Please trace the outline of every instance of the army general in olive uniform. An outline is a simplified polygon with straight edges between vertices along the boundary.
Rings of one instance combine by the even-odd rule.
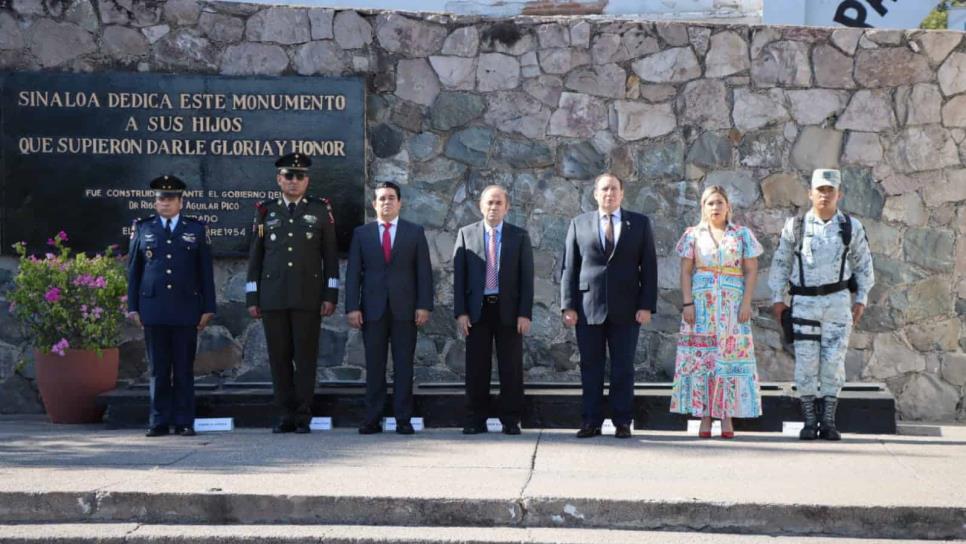
[[[290,432],[308,433],[316,379],[316,370],[321,319],[334,313],[338,297],[339,267],[335,226],[330,203],[327,199],[311,197],[305,194],[309,184],[310,159],[303,154],[289,154],[276,161],[277,181],[282,193],[282,199],[259,202],[256,206],[246,285],[246,296],[249,313],[253,318],[261,318],[264,326],[272,374],[275,402],[281,414],[272,432],[279,433]]]

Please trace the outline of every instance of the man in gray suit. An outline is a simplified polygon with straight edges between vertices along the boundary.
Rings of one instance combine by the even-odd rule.
[[[346,296],[345,305],[350,326],[362,330],[366,356],[367,375],[366,392],[366,418],[359,430],[360,434],[381,433],[380,421],[384,412],[387,389],[385,374],[390,344],[392,349],[394,414],[397,423],[396,432],[400,434],[414,434],[410,419],[413,412],[413,366],[417,329],[428,322],[433,306],[432,272],[428,246],[423,227],[398,218],[402,202],[400,187],[392,182],[383,182],[376,186],[373,204],[378,221],[355,228],[350,246],[345,281]]]
[[[643,215],[622,209],[623,182],[613,174],[604,173],[595,180],[594,196],[599,209],[573,218],[568,230],[561,279],[561,307],[565,327],[576,326],[576,336],[580,353],[583,396],[582,426],[577,435],[578,439],[600,435],[603,418],[602,409],[605,358],[608,353],[611,361],[610,400],[616,438],[630,438],[633,413],[634,361],[640,326],[649,324],[657,302],[657,262],[652,230],[649,219]]]
[[[520,434],[520,421],[523,404],[523,335],[528,332],[531,324],[534,289],[532,246],[527,231],[504,221],[510,205],[506,188],[493,184],[484,189],[479,203],[484,219],[460,229],[454,249],[454,313],[459,330],[466,338],[466,387],[467,415],[463,434],[487,433],[486,420],[489,410],[491,369],[493,346],[496,342],[500,384],[500,417],[504,434]]]

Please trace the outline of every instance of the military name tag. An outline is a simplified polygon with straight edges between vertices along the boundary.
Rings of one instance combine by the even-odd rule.
[[[303,218],[306,223],[310,225],[314,225],[318,220],[316,216],[308,214],[309,215],[304,215]]]
[[[276,226],[280,223],[280,219],[273,219],[268,221],[264,224],[270,228],[272,228]]]

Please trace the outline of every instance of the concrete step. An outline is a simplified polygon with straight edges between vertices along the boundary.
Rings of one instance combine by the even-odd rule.
[[[600,544],[779,544],[816,544],[840,541],[844,544],[893,544],[927,542],[922,540],[895,540],[851,539],[827,537],[745,535],[714,533],[542,528],[413,527],[397,526],[305,525],[147,525],[132,523],[104,523],[100,524],[46,524],[0,525],[0,540],[6,544],[34,544],[41,543],[64,544],[137,544],[142,543],[189,544],[233,544],[263,542],[278,544],[383,544]]]
[[[577,529],[698,531],[774,535],[822,535],[857,538],[966,539],[966,507],[820,505],[767,503],[649,500],[621,500],[537,497],[521,499],[432,498],[221,493],[63,492],[0,493],[0,523],[119,523],[224,525],[228,524],[357,525],[440,527],[572,528]]]
[[[219,385],[196,385],[196,414],[200,418],[233,417],[236,427],[270,427],[275,419],[271,383],[226,383]],[[896,432],[895,399],[883,383],[850,383],[842,390],[837,415],[838,428],[845,433],[891,434]],[[577,428],[582,424],[580,384],[527,384],[522,417],[523,428],[568,429]],[[422,384],[414,390],[414,415],[423,418],[427,428],[459,428],[464,424],[465,392],[463,384]],[[671,383],[638,383],[635,387],[633,416],[635,430],[683,430],[687,428],[687,417],[669,412]],[[758,418],[735,419],[736,430],[743,432],[781,432],[785,421],[801,421],[799,402],[791,383],[763,383],[761,388],[763,414]],[[314,415],[331,417],[336,427],[357,427],[364,419],[364,384],[319,385],[316,391],[312,410]],[[111,428],[146,427],[149,410],[149,390],[143,383],[134,386],[121,388],[100,395],[98,402],[106,408],[104,420]],[[494,388],[490,406],[499,406],[495,401],[498,391]],[[385,406],[392,406],[391,389]],[[609,417],[609,409],[604,407],[605,417]]]

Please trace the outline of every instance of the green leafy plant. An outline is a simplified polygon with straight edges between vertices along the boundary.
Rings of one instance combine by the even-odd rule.
[[[24,242],[13,245],[20,258],[18,273],[14,279],[14,288],[7,295],[11,312],[20,322],[38,350],[64,355],[67,349],[99,350],[118,346],[120,338],[121,326],[125,318],[127,282],[124,263],[115,246],[109,247],[105,253],[89,256],[83,253],[74,253],[66,244],[68,236],[62,231],[48,241],[52,251],[42,258],[28,254]]]
[[[921,24],[921,28],[926,29],[947,29],[948,25],[948,9],[951,7],[961,7],[966,6],[966,0],[948,0],[941,3]]]

